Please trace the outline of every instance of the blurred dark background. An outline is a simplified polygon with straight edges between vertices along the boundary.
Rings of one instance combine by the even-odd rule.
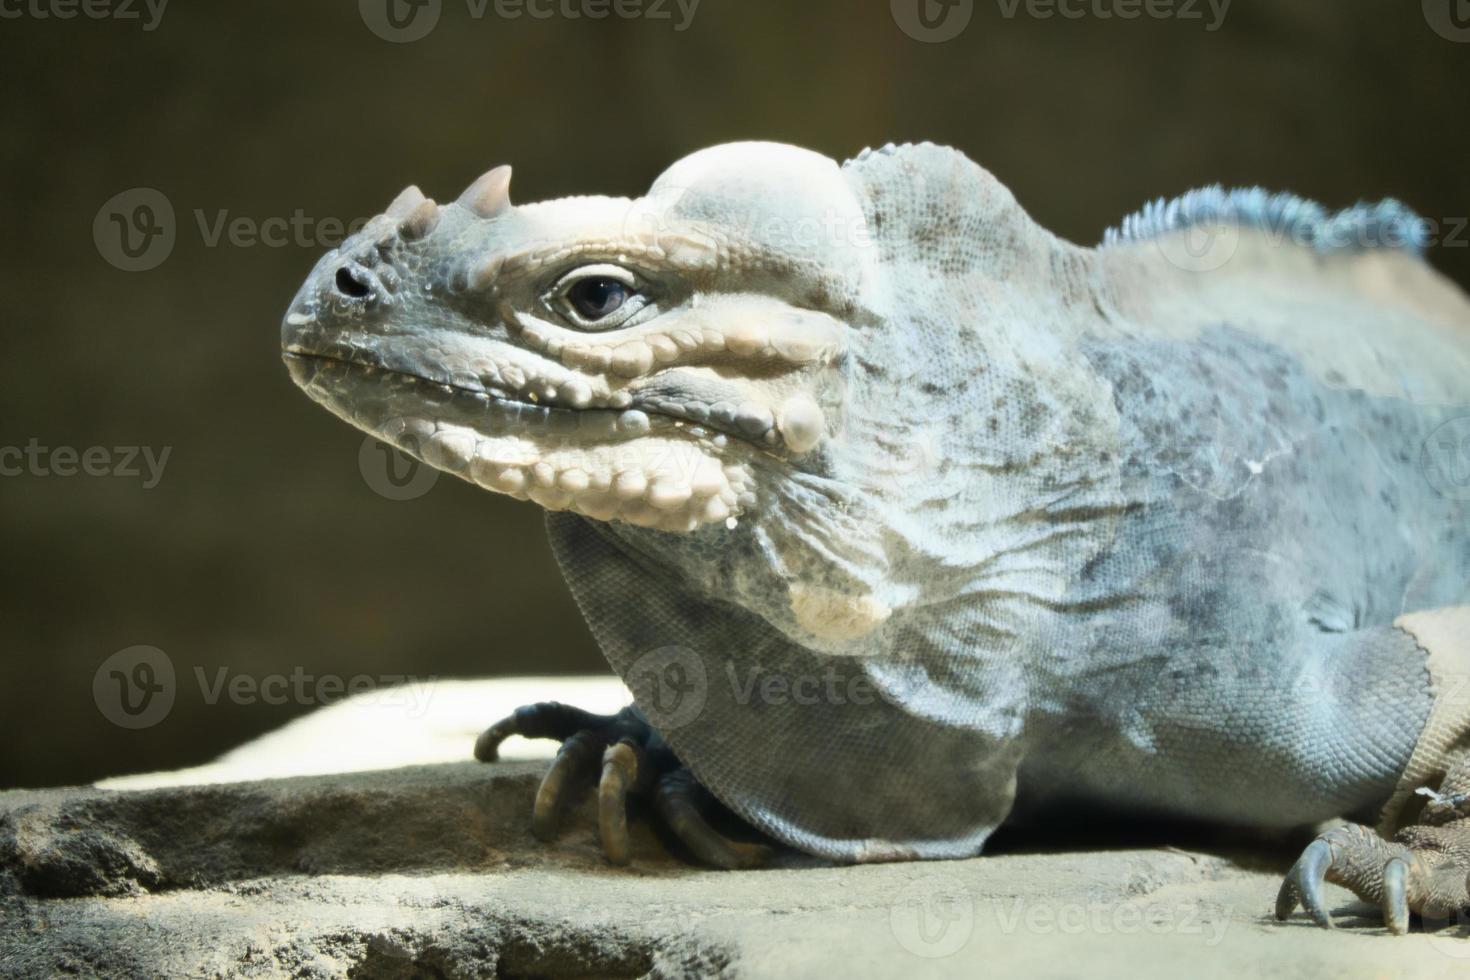
[[[1470,283],[1470,232],[1456,227],[1470,209],[1470,6],[1462,0],[1233,0],[1221,23],[1205,0],[1175,0],[1175,18],[1100,17],[1130,0],[1070,0],[1082,18],[1037,17],[1049,7],[975,0],[965,29],[944,43],[920,43],[898,26],[917,0],[701,0],[683,31],[687,6],[644,0],[642,17],[570,18],[562,10],[596,10],[597,0],[540,0],[553,17],[472,16],[475,0],[445,0],[433,30],[410,44],[384,41],[383,0],[168,5],[159,19],[139,0],[110,18],[37,16],[65,9],[42,0],[0,21],[0,148],[6,233],[0,239],[5,344],[0,359],[0,446],[108,447],[171,451],[156,487],[142,476],[0,476],[0,786],[58,784],[199,762],[310,709],[308,704],[207,704],[194,675],[441,675],[602,671],[603,665],[551,563],[537,510],[444,478],[414,500],[388,500],[359,466],[362,438],[296,392],[278,361],[278,319],[338,222],[375,214],[408,182],[445,201],[491,164],[513,162],[518,201],[582,193],[636,194],[683,153],[726,140],[758,138],[795,142],[842,159],[871,144],[926,139],[958,146],[999,176],[1041,223],[1084,244],[1146,199],[1217,181],[1298,191],[1332,205],[1396,195],[1440,223],[1448,240],[1431,261],[1463,284]],[[178,673],[178,697],[166,720],[136,732],[110,723],[93,698],[94,673],[115,652],[142,643],[166,651]],[[127,258],[112,213],[151,229],[167,218],[132,188],[156,188],[174,212],[172,251]]]

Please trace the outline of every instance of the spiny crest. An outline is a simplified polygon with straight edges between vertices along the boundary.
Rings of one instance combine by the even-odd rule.
[[[866,147],[855,156],[843,162],[843,168],[855,163],[862,163],[874,156],[895,156],[911,150],[928,148],[951,149],[947,147],[943,147],[930,141],[923,141],[918,143],[888,143],[878,148]]]
[[[1192,190],[1176,198],[1153,201],[1105,232],[1102,247],[1155,238],[1167,233],[1206,224],[1229,224],[1265,230],[1284,240],[1325,252],[1391,248],[1421,255],[1429,240],[1427,223],[1404,204],[1390,198],[1374,204],[1362,203],[1333,214],[1311,200],[1287,193],[1271,193],[1259,187],[1227,190],[1219,185]]]

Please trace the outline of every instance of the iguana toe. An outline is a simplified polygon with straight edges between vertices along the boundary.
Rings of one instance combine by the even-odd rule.
[[[487,729],[476,741],[475,754],[480,761],[496,761],[502,741],[511,736],[557,739],[563,743],[537,790],[532,817],[532,832],[539,840],[553,841],[566,808],[596,783],[599,831],[604,855],[615,865],[627,865],[632,857],[627,813],[631,801],[651,794],[654,812],[697,861],[722,869],[753,868],[767,864],[775,852],[773,847],[728,839],[710,824],[703,812],[721,807],[632,706],[614,715],[599,715],[552,701],[524,706]]]
[[[562,814],[571,800],[578,796],[589,787],[596,772],[596,766],[605,744],[594,729],[586,729],[573,734],[565,740],[538,788],[533,809],[532,832],[539,840],[550,841],[555,838]]]
[[[606,749],[603,755],[603,766],[598,795],[599,828],[604,854],[612,864],[621,865],[629,863],[631,851],[627,822],[627,813],[629,792],[637,783],[640,774],[647,771],[646,759],[642,745],[632,738],[624,737]]]
[[[1334,923],[1322,900],[1322,885],[1325,878],[1330,874],[1333,862],[1333,855],[1329,844],[1320,837],[1310,844],[1289,871],[1278,894],[1275,912],[1278,920],[1286,920],[1300,903],[1316,922],[1324,928],[1334,928]]]
[[[699,796],[705,792],[688,769],[682,767],[660,776],[655,793],[655,805],[660,816],[668,827],[700,862],[726,870],[758,868],[769,864],[775,852],[768,846],[731,840],[712,827],[703,814]]]
[[[475,743],[474,754],[479,761],[490,762],[497,760],[500,746],[506,738],[516,735],[526,738],[548,738],[564,742],[579,730],[597,729],[612,724],[618,716],[596,714],[557,702],[540,702],[519,707],[512,715],[498,721],[479,736]]]
[[[1400,936],[1408,931],[1410,910],[1407,903],[1406,886],[1409,865],[1401,858],[1391,858],[1384,867],[1383,878],[1383,892],[1380,904],[1385,923],[1390,932]]]

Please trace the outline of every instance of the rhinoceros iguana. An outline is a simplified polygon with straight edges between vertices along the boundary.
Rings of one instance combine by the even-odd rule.
[[[790,146],[750,142],[707,149],[676,163],[638,200],[586,197],[513,207],[503,166],[442,207],[412,188],[313,270],[284,319],[283,352],[296,383],[336,415],[438,468],[545,508],[554,554],[604,654],[633,691],[636,708],[604,717],[553,703],[529,706],[487,730],[476,749],[486,759],[509,733],[565,741],[538,795],[532,826],[550,837],[564,796],[597,779],[606,854],[628,860],[627,796],[644,793],[697,857],[720,866],[746,866],[767,852],[716,832],[705,807],[717,801],[777,842],[830,860],[867,861],[972,856],[1011,815],[1109,810],[1281,828],[1343,816],[1380,824],[1338,826],[1311,843],[1286,880],[1276,909],[1283,919],[1300,903],[1325,926],[1324,878],[1381,905],[1391,929],[1466,906],[1470,838],[1470,302],[1419,257],[1425,227],[1394,201],[1333,214],[1292,196],[1212,188],[1145,208],[1094,248],[1074,247],[1035,224],[997,180],[957,151],[923,143],[868,151],[845,164]],[[488,586],[515,564],[491,553],[482,561]]]

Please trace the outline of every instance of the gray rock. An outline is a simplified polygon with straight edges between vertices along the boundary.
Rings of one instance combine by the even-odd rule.
[[[742,873],[697,870],[672,859],[645,822],[635,823],[633,866],[617,870],[601,859],[591,799],[570,813],[561,840],[551,847],[530,836],[528,816],[545,760],[496,764],[446,763],[368,772],[123,791],[88,788],[0,793],[0,977],[175,977],[1007,977],[1464,976],[1470,940],[1464,929],[1389,937],[1372,912],[1338,911],[1342,929],[1323,932],[1299,916],[1283,926],[1269,912],[1290,848],[1233,839],[1187,851],[1167,846],[1000,854],[969,861],[830,867],[809,864]],[[386,719],[382,737],[407,736]],[[304,727],[317,739],[332,725]]]

